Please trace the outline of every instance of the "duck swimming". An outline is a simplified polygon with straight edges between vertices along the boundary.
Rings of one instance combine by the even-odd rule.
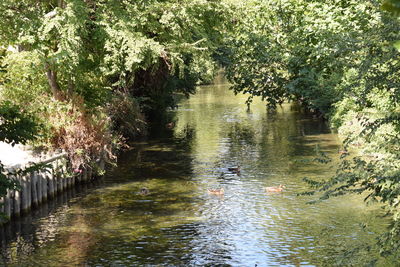
[[[169,122],[171,123],[167,123],[166,126],[167,129],[173,129],[175,126],[175,122]]]
[[[265,191],[268,192],[282,192],[284,188],[286,188],[285,186],[280,184],[278,187],[265,187]]]
[[[224,195],[224,189],[222,188],[218,189],[208,189],[208,193],[210,194],[217,195]]]
[[[240,174],[240,166],[236,166],[238,167],[229,167],[227,168],[229,172],[237,174]]]
[[[145,188],[141,188],[139,192],[140,195],[145,195],[149,194],[149,189],[148,189],[144,187]]]

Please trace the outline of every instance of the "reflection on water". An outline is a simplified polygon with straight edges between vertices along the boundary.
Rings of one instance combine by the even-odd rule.
[[[390,265],[389,260],[380,258],[372,244],[386,222],[371,215],[379,212],[372,207],[366,208],[359,197],[346,197],[312,205],[305,204],[313,198],[296,195],[308,188],[302,180],[305,176],[316,179],[327,176],[334,171],[331,165],[321,165],[305,160],[314,158],[316,144],[337,161],[339,148],[336,136],[330,132],[325,123],[302,114],[294,106],[284,105],[275,113],[268,113],[262,103],[256,101],[249,112],[244,104],[246,96],[234,96],[222,79],[216,85],[199,87],[197,95],[183,101],[175,112],[176,128],[162,130],[157,138],[135,145],[134,149],[119,157],[119,167],[109,171],[102,183],[87,191],[86,195],[78,194],[36,215],[25,218],[1,231],[3,263],[9,266],[129,266],[152,265],[187,266],[199,265],[252,266],[297,266],[364,265],[378,259],[378,265]],[[287,189],[280,193],[266,193],[264,187],[285,184]],[[225,195],[211,195],[206,192],[210,188],[224,188]],[[139,194],[142,187],[149,189],[149,194]],[[230,170],[240,166],[240,173]],[[369,227],[361,228],[360,223],[367,223]]]

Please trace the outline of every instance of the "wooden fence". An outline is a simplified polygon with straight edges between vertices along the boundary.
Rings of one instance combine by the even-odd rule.
[[[17,174],[14,178],[18,180],[20,186],[20,190],[8,190],[7,195],[0,199],[0,212],[2,212],[9,218],[18,217],[22,214],[27,213],[32,209],[39,207],[41,204],[72,187],[80,183],[85,183],[93,179],[100,169],[103,172],[105,163],[103,158],[97,161],[96,171],[91,168],[82,169],[81,172],[73,172],[68,166],[67,153],[63,153],[37,163],[50,166],[50,168],[44,168],[43,170],[33,171],[23,174]],[[24,167],[12,167],[7,169],[10,171],[14,171],[17,169],[24,169]]]

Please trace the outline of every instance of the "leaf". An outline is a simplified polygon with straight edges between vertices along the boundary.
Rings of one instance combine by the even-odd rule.
[[[393,45],[396,49],[400,51],[400,40],[398,41],[396,41]]]
[[[382,8],[385,10],[395,14],[398,15],[400,14],[400,0],[385,0],[382,5]]]

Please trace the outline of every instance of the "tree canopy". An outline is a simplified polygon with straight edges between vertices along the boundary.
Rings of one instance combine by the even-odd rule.
[[[39,1],[27,0],[21,1],[8,0],[0,2],[0,13],[3,14],[0,24],[0,46],[4,49],[1,60],[2,70],[0,74],[1,99],[10,101],[37,116],[43,125],[40,133],[42,145],[66,149],[72,156],[77,151],[85,151],[83,159],[94,158],[105,146],[109,152],[112,146],[119,142],[118,132],[127,137],[140,135],[146,128],[145,117],[152,117],[175,105],[175,94],[188,95],[193,92],[196,84],[211,80],[217,68],[212,56],[222,38],[227,15],[225,5],[216,1],[197,0],[193,1],[110,1],[59,0]]]

